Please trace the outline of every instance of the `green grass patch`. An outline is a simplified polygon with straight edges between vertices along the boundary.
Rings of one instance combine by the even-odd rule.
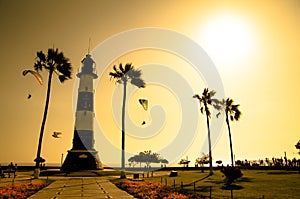
[[[204,172],[198,171],[178,171],[178,177],[169,177],[170,171],[155,171],[153,177],[143,178],[144,181],[149,182],[155,182],[169,185],[170,186],[181,188],[188,192],[196,192],[208,196],[211,194],[213,198],[230,198],[232,193],[235,199],[236,198],[300,198],[299,194],[300,192],[300,176],[299,172],[292,171],[252,170],[242,170],[243,176],[237,180],[230,186],[225,186],[225,176],[219,171],[214,171],[213,176],[208,176],[208,171]]]

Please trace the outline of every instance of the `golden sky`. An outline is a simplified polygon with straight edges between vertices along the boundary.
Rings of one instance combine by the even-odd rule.
[[[45,101],[46,85],[39,86],[33,78],[21,74],[23,69],[31,69],[34,62],[36,50],[45,50],[54,46],[62,50],[70,60],[73,66],[73,79],[61,84],[57,80],[53,81],[49,112],[43,141],[42,156],[50,163],[60,163],[61,154],[66,155],[67,150],[71,149],[74,124],[73,111],[73,101],[75,76],[88,49],[88,42],[91,37],[91,49],[116,34],[136,28],[154,27],[171,30],[183,35],[198,43],[213,61],[220,75],[225,91],[225,95],[232,98],[239,104],[243,114],[240,121],[232,124],[233,143],[236,159],[256,159],[282,157],[286,151],[288,158],[298,156],[294,146],[299,139],[300,86],[300,4],[297,0],[243,1],[106,1],[99,0],[91,1],[68,0],[64,1],[38,1],[30,0],[25,2],[13,0],[0,0],[1,50],[1,64],[2,76],[0,80],[1,96],[1,113],[0,162],[32,162],[36,155],[38,139]],[[151,113],[139,112],[138,107],[134,102],[141,95],[150,97],[151,92],[158,93],[151,102],[164,108],[166,120],[163,129],[178,129],[182,120],[177,96],[161,87],[150,84],[148,91],[134,91],[127,109],[136,109],[136,112],[128,113],[132,122],[139,126],[139,116],[151,123],[155,121]],[[136,66],[146,70],[147,63],[166,65],[181,73],[182,79],[188,79],[193,92],[200,94],[205,85],[201,79],[198,85],[193,72],[188,68],[189,63],[169,53],[147,50],[130,53],[117,57],[112,64],[131,62]],[[95,111],[98,120],[107,121],[111,120],[110,110],[101,110],[110,107],[98,102],[104,98],[108,104],[114,92],[114,99],[121,99],[122,93],[116,94],[123,89],[116,88],[114,83],[109,81],[108,77],[103,76],[101,80],[105,87],[98,86],[95,97],[95,102],[98,106]],[[205,117],[199,115],[200,124],[197,130],[197,135],[182,157],[188,156],[192,161],[201,153],[203,141],[206,135]],[[228,162],[230,158],[228,135],[225,127],[213,150],[214,161],[221,159]],[[157,138],[161,143],[156,140],[141,146],[133,147],[134,141],[128,139],[128,151],[157,150],[164,145],[163,141],[177,135],[164,130]],[[105,131],[116,146],[119,144],[118,129],[115,125]],[[109,153],[105,147],[97,145],[97,138],[95,146],[106,163],[119,164],[113,160],[106,159]],[[62,139],[55,139],[51,136],[53,131],[63,131]],[[197,101],[190,100],[195,109],[199,108]],[[170,99],[166,102],[157,100],[161,98]],[[31,100],[27,99],[28,92],[32,95]],[[42,73],[45,82],[48,74]],[[106,74],[112,69],[107,66]],[[141,126],[141,131],[148,128]],[[103,111],[107,116],[102,118]],[[153,111],[158,111],[153,106]],[[102,92],[108,95],[102,96]]]

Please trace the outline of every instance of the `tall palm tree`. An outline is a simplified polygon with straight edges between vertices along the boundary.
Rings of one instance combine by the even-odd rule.
[[[129,82],[133,85],[138,87],[139,88],[143,88],[145,87],[145,83],[143,79],[141,79],[141,74],[142,74],[140,70],[134,69],[134,67],[131,63],[127,63],[123,68],[123,66],[121,62],[118,69],[115,64],[113,67],[113,71],[108,74],[112,77],[111,78],[115,79],[117,83],[122,84],[123,84],[123,94],[122,115],[122,138],[121,143],[122,147],[121,162],[121,170],[122,170],[121,174],[121,178],[126,178],[125,173],[125,116],[126,96],[126,91],[128,82]]]
[[[226,124],[227,124],[229,136],[230,145],[231,159],[232,166],[234,166],[234,159],[232,145],[232,140],[230,124],[230,120],[233,121],[237,121],[239,120],[241,116],[241,112],[239,109],[239,104],[235,105],[233,99],[227,98],[225,101],[224,99],[218,103],[220,104],[215,106],[215,108],[218,110],[223,110],[225,113]],[[221,113],[218,113],[217,116],[218,118],[218,115]]]
[[[210,171],[210,175],[214,174],[213,173],[212,160],[211,143],[210,129],[209,122],[209,118],[211,117],[211,113],[209,107],[210,106],[214,104],[212,103],[216,100],[211,98],[217,93],[213,90],[211,91],[210,92],[208,88],[205,88],[201,96],[200,96],[197,94],[193,96],[193,98],[197,98],[199,100],[200,106],[200,110],[203,115],[205,111],[206,117],[208,134],[209,152],[209,159]]]
[[[37,178],[39,177],[39,167],[41,158],[40,153],[41,155],[41,150],[44,131],[47,116],[50,97],[51,85],[53,73],[57,75],[61,83],[68,79],[71,79],[71,72],[72,68],[68,58],[65,57],[63,53],[58,51],[58,49],[50,48],[49,47],[47,54],[46,54],[42,51],[37,52],[37,55],[36,60],[34,64],[34,69],[38,72],[44,70],[48,71],[48,81],[46,99],[43,118],[42,121],[40,132],[37,152],[37,156],[35,160],[36,161],[34,177]]]

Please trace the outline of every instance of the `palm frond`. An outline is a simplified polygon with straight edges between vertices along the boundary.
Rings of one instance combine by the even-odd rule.
[[[115,66],[114,64],[113,69],[115,72],[116,73],[118,73],[119,72],[117,68],[116,69],[116,64]]]
[[[207,104],[211,105],[212,104],[212,100],[211,99],[207,99]]]
[[[241,105],[237,104],[238,105],[233,104],[234,102],[234,100],[229,98],[227,98],[226,101],[226,108],[225,110],[230,117],[231,121],[237,120],[235,121],[238,121],[239,120],[241,116],[241,111],[237,108]]]
[[[210,98],[214,96],[216,93],[217,92],[213,90],[209,92],[208,95]]]
[[[117,78],[119,76],[115,73],[111,72],[108,74],[114,78]]]
[[[118,80],[121,79],[122,76],[118,73],[110,72],[109,75],[113,78]]]
[[[114,78],[121,78],[125,75],[124,74],[121,70],[122,69],[119,70],[116,66],[115,64],[113,67],[113,69],[115,74],[117,74],[117,77]],[[120,68],[121,63],[119,66]]]
[[[227,98],[226,101],[226,106],[229,107],[233,104],[233,99]]]
[[[37,57],[41,62],[45,62],[46,60],[46,56],[42,51],[38,51],[37,53]]]
[[[205,88],[202,94],[204,96],[208,96],[208,90],[209,92],[208,88]]]
[[[239,104],[235,105],[232,105],[231,108],[233,110],[237,110],[239,106]]]
[[[125,74],[128,75],[129,78],[140,78],[142,73],[141,72],[140,70],[136,70],[132,69],[130,70]]]
[[[126,73],[133,69],[133,67],[131,63],[127,63],[125,66],[125,70],[124,73]]]
[[[63,75],[65,80],[67,79],[71,79],[72,69],[71,65],[69,61],[69,60],[64,57],[63,56],[57,64],[56,69],[60,74],[61,75]]]
[[[214,105],[215,104],[221,104],[221,101],[218,99],[214,98],[212,99],[211,99]]]
[[[217,110],[221,111],[222,110],[222,106],[218,104],[213,104],[213,107]]]
[[[58,54],[58,49],[49,48],[48,51],[47,58],[47,62],[52,63],[54,61]]]
[[[199,101],[201,99],[199,95],[197,94],[196,93],[193,97],[193,98],[197,98]]]
[[[121,62],[119,65],[120,72],[121,71],[124,75],[125,71],[123,67]]]
[[[67,77],[63,75],[60,75],[58,76],[61,83],[62,83],[69,78],[67,78]]]
[[[39,60],[37,60],[34,64],[34,70],[37,71],[37,72],[42,71],[43,67],[44,64]]]
[[[235,111],[234,118],[237,122],[239,120],[241,116],[241,112],[237,109]]]
[[[56,53],[53,59],[55,63],[60,64],[64,62],[65,62],[65,58],[62,52],[60,52],[58,53],[57,51],[57,55]]]
[[[201,107],[200,110],[203,115],[203,107]]]
[[[34,68],[38,73],[38,71],[42,71],[43,67],[44,68],[46,60],[46,56],[42,51],[38,51],[37,54],[36,60],[34,64]]]
[[[145,88],[145,84],[144,80],[143,80],[139,78],[133,78],[133,80],[132,78],[130,82],[132,82],[130,83],[138,87],[139,88]]]

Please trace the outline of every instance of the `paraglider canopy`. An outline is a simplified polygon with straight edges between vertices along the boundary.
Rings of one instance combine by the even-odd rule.
[[[53,132],[52,136],[55,138],[60,138],[59,134],[60,135],[63,133],[59,132]]]
[[[139,99],[139,103],[141,104],[145,111],[149,110],[148,109],[148,100],[144,99]]]
[[[42,76],[37,72],[33,70],[25,70],[22,72],[23,76],[27,75],[29,72],[31,74],[36,78],[40,85],[42,85],[43,81]]]

